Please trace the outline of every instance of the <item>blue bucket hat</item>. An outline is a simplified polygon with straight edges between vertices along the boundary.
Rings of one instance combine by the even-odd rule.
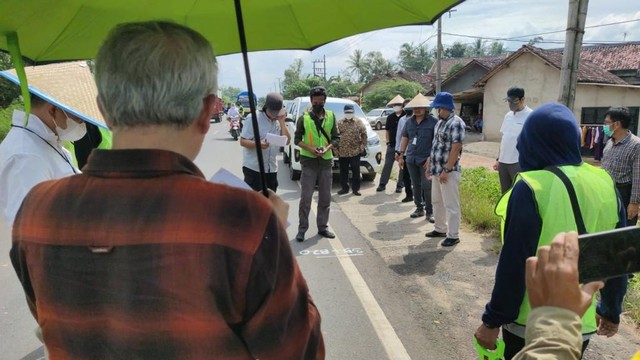
[[[437,94],[436,95],[433,101],[430,106],[432,108],[444,108],[453,111],[455,108],[453,101],[453,95],[447,92],[441,92]]]

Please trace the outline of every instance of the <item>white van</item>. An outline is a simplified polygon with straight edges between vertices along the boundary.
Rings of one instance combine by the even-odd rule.
[[[355,110],[354,117],[362,121],[366,128],[368,140],[367,145],[367,156],[361,158],[361,173],[364,181],[374,181],[376,175],[376,171],[380,168],[382,160],[382,156],[379,136],[373,130],[369,124],[364,113],[356,102],[346,99],[327,97],[324,107],[334,113],[336,122],[344,118],[344,105],[349,104],[353,105]],[[310,97],[299,97],[293,100],[286,122],[292,141],[284,149],[284,162],[289,165],[290,174],[291,180],[299,180],[301,175],[300,154],[300,149],[297,145],[293,144],[293,140],[297,121],[304,112],[310,109]],[[333,173],[339,173],[338,157],[335,157],[333,165]]]

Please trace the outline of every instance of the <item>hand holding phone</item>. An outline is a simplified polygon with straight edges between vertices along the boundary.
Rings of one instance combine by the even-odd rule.
[[[580,252],[579,262],[578,266],[579,270],[580,283],[584,283],[596,280],[603,280],[640,271],[640,227],[634,226],[596,233],[580,235],[578,241]]]

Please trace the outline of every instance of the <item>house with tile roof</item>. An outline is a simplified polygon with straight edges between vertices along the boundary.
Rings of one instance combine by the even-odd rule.
[[[603,44],[587,46],[583,47],[581,53],[581,60],[585,60],[589,61],[619,77],[631,85],[640,85],[640,42],[628,42],[619,44]]]
[[[431,88],[432,84],[431,80],[427,77],[423,75],[418,72],[406,71],[402,71],[391,72],[384,74],[375,76],[359,90],[361,99],[366,93],[372,90],[375,85],[381,81],[385,81],[397,79],[401,79],[421,84],[424,90]]]
[[[560,73],[562,61],[562,51],[554,50],[546,50],[530,45],[523,45],[519,50],[513,53],[479,79],[474,85],[484,89],[483,109],[484,129],[484,140],[499,141],[501,137],[500,130],[505,113],[509,110],[504,100],[507,90],[514,85],[524,88],[527,105],[534,109],[544,103],[557,101],[560,84]],[[575,103],[573,111],[576,118],[582,125],[602,125],[604,112],[611,106],[625,106],[630,108],[634,120],[631,127],[633,132],[637,134],[638,116],[640,101],[640,86],[632,85],[588,59],[581,57],[577,76],[578,80]]]

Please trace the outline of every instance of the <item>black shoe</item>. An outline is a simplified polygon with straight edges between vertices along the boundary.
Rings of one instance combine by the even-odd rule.
[[[441,242],[441,246],[446,247],[454,246],[460,242],[460,239],[458,238],[447,238]]]
[[[406,197],[400,201],[403,203],[411,202],[413,201],[413,197],[408,196]]]
[[[353,191],[353,195],[357,196],[361,196],[361,193],[358,191]]]
[[[434,230],[429,232],[428,232],[424,235],[427,237],[445,237],[446,235],[446,233],[440,232]]]
[[[349,191],[349,189],[342,189],[336,193],[339,195],[343,195],[348,193]]]
[[[418,209],[420,210],[413,211],[415,212],[410,215],[411,218],[418,218],[424,216],[425,214],[424,210]]]
[[[298,232],[295,238],[297,242],[303,242],[305,239],[305,233],[303,232]]]
[[[319,231],[318,234],[319,235],[323,237],[332,239],[335,238],[335,234],[327,230],[321,230],[323,231]]]
[[[426,216],[426,220],[433,224],[435,223],[435,220],[432,214],[427,214]]]
[[[385,191],[386,187],[386,185],[380,185],[376,188],[376,192],[381,192]]]
[[[395,191],[395,193],[401,193],[403,190],[403,188],[401,187],[397,187]]]

